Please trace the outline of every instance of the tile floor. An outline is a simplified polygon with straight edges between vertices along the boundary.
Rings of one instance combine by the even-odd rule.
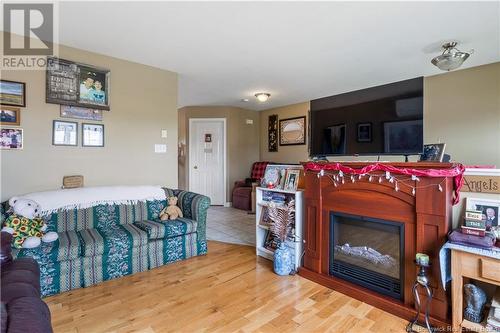
[[[236,244],[251,245],[255,246],[255,214],[249,214],[245,211],[232,208],[217,206],[213,206],[209,208],[207,218],[207,239],[212,240]]]

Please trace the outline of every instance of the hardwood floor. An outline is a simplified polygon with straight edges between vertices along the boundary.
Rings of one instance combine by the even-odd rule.
[[[298,276],[279,277],[272,272],[272,262],[262,258],[255,258],[255,247],[222,243],[211,241],[209,245],[209,254],[112,281],[46,298],[52,314],[52,322],[55,332],[195,332],[199,331],[214,332],[327,332],[405,332],[406,321],[356,300]]]

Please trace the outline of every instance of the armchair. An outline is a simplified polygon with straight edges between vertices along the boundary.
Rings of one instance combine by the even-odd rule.
[[[264,176],[265,170],[267,166],[271,162],[253,162],[250,178],[243,180],[236,181],[232,193],[232,203],[233,207],[238,209],[250,211],[254,210],[253,206],[255,202],[255,187],[259,185],[260,181]]]

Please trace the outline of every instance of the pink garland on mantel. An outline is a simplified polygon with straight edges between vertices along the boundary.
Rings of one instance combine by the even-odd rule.
[[[425,177],[454,177],[454,194],[453,205],[458,204],[460,199],[459,193],[463,183],[463,175],[465,171],[465,167],[461,164],[455,164],[453,168],[447,169],[423,169],[399,168],[388,164],[376,163],[368,165],[360,169],[355,169],[341,164],[337,162],[324,163],[308,162],[304,164],[304,171],[319,171],[323,170],[328,171],[341,171],[347,174],[354,174],[358,175],[376,171],[387,171],[391,173],[412,176],[410,175]]]

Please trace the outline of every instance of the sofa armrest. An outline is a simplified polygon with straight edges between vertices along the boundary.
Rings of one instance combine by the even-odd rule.
[[[243,180],[238,180],[240,181],[235,181],[234,185],[233,190],[236,188],[242,187],[246,187],[247,185],[245,181]]]
[[[12,247],[11,249],[12,236],[9,232],[2,231],[0,237],[0,264],[2,265],[11,262],[13,258],[12,255]]]
[[[204,246],[206,251],[206,221],[208,208],[210,207],[211,202],[209,197],[192,192],[181,190],[173,190],[164,188],[167,196],[173,195],[178,197],[178,205],[182,211],[184,217],[197,221],[197,236],[198,246]]]

